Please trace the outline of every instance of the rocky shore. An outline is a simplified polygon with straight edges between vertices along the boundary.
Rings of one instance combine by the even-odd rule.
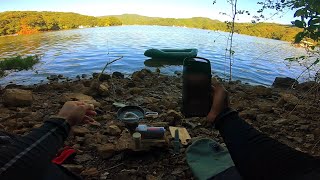
[[[159,116],[155,118],[144,119],[145,123],[152,126],[162,126],[167,128],[172,125],[186,127],[193,140],[202,137],[209,137],[223,143],[218,131],[202,126],[203,118],[194,118],[186,119],[180,114],[182,86],[182,79],[178,76],[167,76],[147,70],[141,70],[126,78],[119,72],[110,75],[104,74],[100,77],[100,81],[92,79],[83,79],[72,82],[58,82],[52,81],[48,84],[32,86],[24,86],[10,85],[0,91],[0,129],[19,135],[24,135],[28,133],[34,128],[41,126],[42,122],[58,112],[64,103],[69,100],[80,100],[95,104],[98,115],[95,119],[99,123],[74,127],[65,145],[73,146],[77,151],[77,156],[63,165],[86,179],[144,179],[151,180],[162,179],[166,180],[183,179],[194,179],[185,159],[185,147],[181,148],[179,155],[173,155],[171,142],[142,152],[136,152],[127,144],[131,137],[124,125],[117,120],[116,116],[117,108],[112,104],[116,102],[131,105],[139,105],[146,110],[158,112]],[[288,80],[279,79],[274,84],[276,88],[246,85],[239,82],[223,83],[230,93],[231,107],[239,111],[240,116],[259,130],[284,143],[296,149],[310,154],[314,156],[320,156],[320,108],[319,93],[316,97],[318,89],[313,88],[315,83],[310,82],[297,85],[294,90],[288,86]],[[218,81],[215,77],[212,81]]]

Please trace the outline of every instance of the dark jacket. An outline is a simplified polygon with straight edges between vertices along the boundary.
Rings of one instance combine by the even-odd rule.
[[[286,180],[291,180],[295,179],[304,180],[320,180],[320,160],[307,154],[295,150],[259,132],[240,118],[236,112],[228,111],[218,117],[216,127],[220,132],[228,148],[232,158],[239,172],[244,179],[251,180],[275,180],[279,179]],[[4,147],[0,147],[0,180],[7,179],[13,180],[18,179],[36,180],[39,179],[48,179],[70,180],[78,178],[69,172],[51,163],[51,161],[67,137],[70,130],[68,123],[61,119],[52,119],[45,122],[43,126],[34,130],[29,134],[23,137],[18,138]]]
[[[44,122],[43,126],[34,130],[26,136],[20,137],[11,137],[12,139],[6,144],[0,146],[0,179],[3,180],[5,179],[12,180],[18,179],[35,180],[39,179],[44,180],[52,180],[56,179],[63,180],[72,180],[78,178],[62,167],[55,165],[51,161],[56,155],[58,151],[63,145],[65,140],[68,136],[70,129],[70,127],[65,120],[57,118],[52,118],[48,121]],[[5,143],[6,139],[4,133],[2,133],[2,143]]]
[[[237,169],[242,177],[247,180],[275,180],[279,179],[284,180],[320,180],[320,159],[311,156],[307,154],[293,149],[258,131],[238,116],[238,113],[230,110],[219,115],[215,126],[219,131],[223,138]]]

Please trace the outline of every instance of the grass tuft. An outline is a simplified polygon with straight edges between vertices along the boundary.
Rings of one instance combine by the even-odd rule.
[[[34,55],[32,56],[25,56],[27,57],[18,56],[9,58],[1,59],[0,62],[0,77],[5,76],[5,70],[18,70],[18,71],[31,69],[32,67],[40,61],[40,56],[38,55]]]

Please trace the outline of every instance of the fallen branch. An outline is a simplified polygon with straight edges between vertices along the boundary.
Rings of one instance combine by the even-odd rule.
[[[99,74],[98,79],[99,80],[101,75],[103,74],[108,65],[109,65],[123,58],[123,56],[120,57],[109,62],[105,65],[101,73]]]

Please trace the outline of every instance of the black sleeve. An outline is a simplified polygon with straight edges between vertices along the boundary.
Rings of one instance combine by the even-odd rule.
[[[58,151],[58,149],[62,147],[64,142],[67,137],[70,130],[70,127],[66,121],[62,119],[55,118],[45,122],[40,128],[35,129],[27,135],[17,139],[11,144],[5,147],[0,149],[0,179],[19,179],[16,177],[23,177],[23,179],[32,179],[35,177],[40,177],[42,173],[46,171],[49,164]]]
[[[231,112],[219,119],[216,125],[216,127],[220,132],[225,142],[233,160],[239,172],[244,179],[255,179],[253,180],[264,179],[268,180],[275,179],[320,179],[320,160],[307,154],[295,150],[277,141],[258,131],[239,117],[237,112]]]

